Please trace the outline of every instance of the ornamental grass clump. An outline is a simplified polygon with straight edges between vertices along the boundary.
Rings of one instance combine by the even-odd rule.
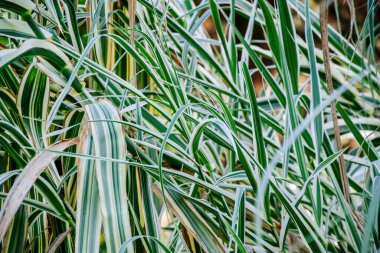
[[[380,117],[379,28],[379,1],[367,1],[363,20],[356,16],[357,1],[323,1],[318,11],[315,1],[219,0],[200,1],[98,0],[0,0],[0,244],[3,252],[322,252],[378,252],[380,248]],[[339,14],[345,7],[351,11],[347,35]],[[330,26],[332,16],[336,18],[334,26]]]

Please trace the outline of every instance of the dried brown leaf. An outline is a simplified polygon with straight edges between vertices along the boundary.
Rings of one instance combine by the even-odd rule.
[[[27,165],[16,179],[2,207],[0,214],[0,241],[2,241],[14,216],[33,185],[39,176],[49,164],[55,160],[59,155],[59,154],[47,151],[42,151],[35,156]],[[78,137],[73,139],[65,140],[54,144],[49,146],[48,150],[55,151],[62,151],[73,145],[78,144]]]

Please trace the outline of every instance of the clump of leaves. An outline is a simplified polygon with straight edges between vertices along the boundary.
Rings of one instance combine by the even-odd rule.
[[[380,25],[373,22],[380,2],[368,1],[368,16],[361,26],[353,19],[358,40],[353,43],[332,27],[323,24],[321,32],[319,16],[309,8],[309,1],[276,1],[275,6],[264,0],[200,1],[139,1],[2,0],[0,4],[0,208],[0,241],[4,252],[226,252],[274,252],[303,250],[317,252],[375,252],[379,251],[380,162],[379,119],[380,77],[376,56]],[[212,22],[217,36],[211,37],[204,27],[204,22]],[[322,33],[324,55],[315,43]],[[295,19],[302,20],[302,32],[296,32]],[[254,34],[264,32],[265,40],[255,40]],[[326,57],[331,57],[330,67],[324,69]],[[335,107],[337,120],[334,124],[331,112]],[[342,148],[335,146],[335,140],[342,140]]]

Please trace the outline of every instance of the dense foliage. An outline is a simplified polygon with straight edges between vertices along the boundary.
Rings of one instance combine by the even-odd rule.
[[[356,37],[354,42],[332,27],[327,30],[329,48],[324,48],[331,57],[332,91],[326,82],[325,60],[319,42],[321,36],[319,16],[309,8],[309,1],[288,1],[244,0],[176,1],[128,0],[0,0],[0,239],[3,252],[278,252],[312,251],[317,252],[378,252],[380,245],[380,132],[380,77],[376,54],[380,25],[373,22],[380,6],[377,0],[368,1],[368,13],[363,25],[353,21]],[[204,22],[212,22],[216,36],[210,36]],[[336,109],[338,117],[337,125],[333,124],[331,109]],[[264,40],[254,39],[254,34],[264,33]],[[334,144],[341,139],[343,148]],[[295,28],[296,21],[302,32]]]

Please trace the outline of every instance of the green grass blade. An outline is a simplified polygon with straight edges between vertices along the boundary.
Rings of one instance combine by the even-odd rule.
[[[99,192],[99,198],[102,216],[105,237],[107,248],[112,252],[116,252],[124,241],[131,237],[131,232],[127,200],[126,185],[126,179],[127,167],[123,164],[100,160],[95,160],[95,169]],[[125,159],[126,151],[126,144],[124,140],[124,135],[123,130],[120,124],[114,123],[111,120],[120,120],[120,114],[111,103],[102,99],[99,103],[87,105],[85,109],[87,119],[91,121],[90,126],[90,132],[94,142],[94,155],[101,157],[112,158],[121,160]]]

